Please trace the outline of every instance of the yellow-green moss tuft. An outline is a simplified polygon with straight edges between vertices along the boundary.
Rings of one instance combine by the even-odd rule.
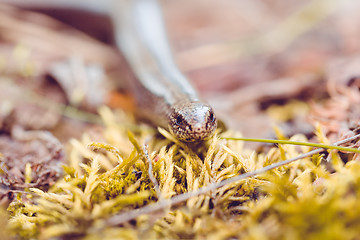
[[[310,147],[285,145],[271,148],[268,152],[258,153],[245,148],[242,142],[231,141],[220,139],[218,134],[203,145],[196,144],[186,145],[173,139],[165,130],[159,130],[166,138],[158,138],[146,128],[143,132],[141,127],[135,130],[136,134],[128,134],[127,128],[117,122],[116,117],[110,111],[102,109],[102,115],[106,118],[104,135],[106,143],[94,142],[85,136],[81,143],[73,139],[68,156],[68,162],[64,169],[64,176],[47,193],[35,188],[28,189],[33,196],[31,200],[15,200],[8,208],[9,215],[8,228],[14,235],[25,238],[77,237],[88,239],[132,239],[143,238],[190,239],[226,239],[233,238],[256,239],[277,239],[281,238],[302,239],[325,239],[329,238],[350,239],[360,235],[360,209],[357,199],[360,193],[360,163],[356,161],[342,162],[339,154],[333,150],[330,154],[336,165],[331,162],[322,165],[324,155],[320,154],[271,170],[264,174],[234,182],[171,206],[172,197],[197,190],[202,187],[228,179],[298,155],[310,151]],[[112,216],[135,216],[129,221],[125,220],[116,222]],[[240,137],[238,133],[228,131],[220,135],[224,137]],[[297,135],[290,140],[307,141],[303,135]],[[137,209],[146,207],[148,215],[141,215]],[[319,139],[326,140],[319,132]],[[159,209],[152,206],[166,206]]]

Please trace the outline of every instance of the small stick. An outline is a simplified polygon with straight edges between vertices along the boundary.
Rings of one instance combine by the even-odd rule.
[[[149,167],[148,171],[149,177],[151,181],[154,185],[154,186],[158,199],[161,199],[161,193],[159,185],[156,179],[153,174],[153,167],[151,158],[149,157],[148,150],[148,146],[146,143],[143,148],[144,156],[147,160],[149,165]]]

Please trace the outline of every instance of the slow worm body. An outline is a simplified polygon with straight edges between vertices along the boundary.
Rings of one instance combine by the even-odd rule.
[[[207,104],[201,101],[197,93],[186,78],[177,67],[172,56],[165,32],[161,11],[157,0],[128,0],[64,1],[30,0],[26,1],[18,0],[12,0],[8,3],[37,7],[61,7],[83,9],[95,11],[109,14],[113,22],[117,46],[125,57],[136,77],[130,84],[140,112],[142,116],[149,120],[155,125],[167,128],[178,140],[189,142],[201,141],[210,137],[218,125],[212,108]]]

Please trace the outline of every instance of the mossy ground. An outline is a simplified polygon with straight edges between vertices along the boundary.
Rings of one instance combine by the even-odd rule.
[[[64,176],[55,183],[47,193],[35,188],[29,189],[27,197],[13,201],[8,207],[7,212],[0,212],[4,216],[9,215],[7,226],[7,234],[21,238],[48,239],[58,237],[62,239],[74,238],[89,239],[230,239],[238,238],[245,239],[357,239],[360,233],[360,206],[357,201],[360,191],[360,164],[356,154],[346,154],[333,151],[303,159],[260,175],[229,184],[217,189],[176,204],[171,204],[171,198],[232,177],[308,152],[312,148],[283,145],[270,148],[265,152],[257,152],[244,148],[243,142],[225,140],[220,137],[239,137],[239,133],[229,131],[217,134],[205,144],[194,146],[184,144],[176,141],[165,130],[160,130],[165,138],[156,137],[151,129],[142,125],[131,129],[137,134],[128,134],[128,128],[119,119],[120,114],[115,114],[104,108],[101,113],[105,123],[105,129],[103,133],[104,143],[94,142],[85,134],[81,141],[75,140],[70,141],[68,153],[68,161],[64,168]],[[150,208],[167,200],[169,204],[159,210]],[[137,209],[147,207],[151,210],[145,215],[139,215]],[[291,140],[308,141],[303,135],[294,135]],[[128,221],[115,216],[119,213],[132,219]],[[318,139],[327,139],[318,131]],[[328,155],[329,162],[325,162],[324,154]]]

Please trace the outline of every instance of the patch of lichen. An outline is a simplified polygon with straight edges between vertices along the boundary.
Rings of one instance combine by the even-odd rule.
[[[317,155],[289,164],[255,177],[232,183],[163,209],[151,211],[146,215],[139,215],[133,220],[117,224],[112,223],[111,216],[121,213],[136,215],[136,210],[144,206],[152,206],[180,194],[193,191],[213,183],[217,183],[233,177],[309,151],[310,147],[298,147],[286,145],[271,148],[268,152],[259,153],[246,149],[241,142],[221,140],[218,134],[208,141],[205,146],[187,145],[176,141],[165,130],[160,130],[166,139],[157,137],[145,127],[137,127],[135,137],[127,132],[128,126],[119,123],[115,115],[106,109],[101,110],[106,125],[104,132],[105,143],[94,142],[86,136],[80,141],[72,140],[64,176],[47,193],[37,189],[30,189],[32,198],[20,198],[8,207],[9,214],[8,229],[17,237],[47,239],[53,237],[76,237],[88,239],[125,239],[148,238],[184,239],[195,238],[224,239],[233,238],[256,239],[270,239],[289,238],[294,239],[329,238],[352,239],[360,234],[360,209],[357,199],[360,193],[360,163],[356,161],[348,161],[345,165],[335,151],[330,155],[335,164],[320,164],[324,155]],[[240,135],[229,131],[221,135],[236,137]],[[296,135],[291,140],[306,140],[304,136]]]

